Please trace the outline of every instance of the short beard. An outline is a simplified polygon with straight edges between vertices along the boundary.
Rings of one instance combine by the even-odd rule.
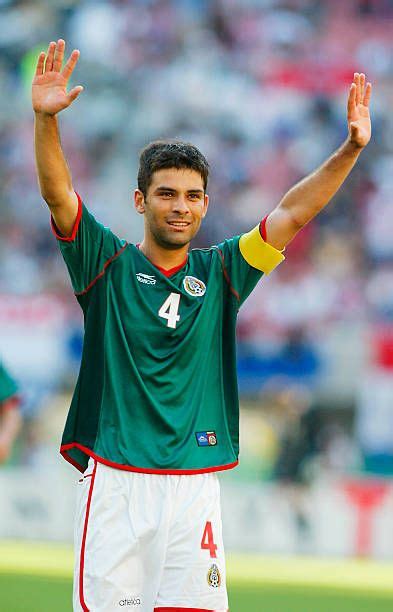
[[[168,250],[177,250],[181,249],[190,244],[190,240],[183,241],[179,243],[166,240],[160,233],[156,233],[150,226],[150,231],[154,238],[154,239],[158,245]],[[192,240],[194,236],[190,239]]]
[[[164,236],[159,231],[155,231],[155,227],[153,223],[150,222],[149,213],[146,217],[148,220],[149,228],[150,232],[154,238],[155,241],[159,246],[168,250],[177,250],[182,249],[186,246],[190,244],[191,241],[199,231],[199,227],[195,232],[191,237],[191,238],[181,242],[173,242],[166,240]],[[145,197],[145,203],[148,207],[149,205]],[[147,210],[145,209],[145,215]]]

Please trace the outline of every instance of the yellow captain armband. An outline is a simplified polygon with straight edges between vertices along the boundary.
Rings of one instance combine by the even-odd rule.
[[[282,252],[265,242],[261,236],[258,224],[255,228],[241,236],[239,242],[239,248],[242,255],[249,265],[264,272],[266,274],[268,274],[278,266],[285,258]]]

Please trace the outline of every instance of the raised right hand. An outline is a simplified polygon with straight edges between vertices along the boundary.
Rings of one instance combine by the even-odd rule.
[[[60,39],[56,42],[50,42],[47,53],[43,52],[39,54],[35,75],[32,84],[32,100],[33,110],[37,113],[49,115],[54,115],[66,108],[74,101],[83,90],[83,86],[76,86],[67,93],[67,84],[79,58],[79,50],[73,50],[62,71],[61,69],[63,61],[65,46],[65,41]]]

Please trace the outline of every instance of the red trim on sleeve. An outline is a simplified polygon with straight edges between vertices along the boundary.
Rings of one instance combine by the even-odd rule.
[[[69,456],[68,451],[73,448],[77,448],[100,463],[101,463],[110,467],[126,471],[139,473],[169,475],[191,475],[221,471],[232,469],[238,465],[238,461],[228,464],[220,466],[215,466],[197,469],[160,469],[142,468],[134,466],[130,466],[116,463],[101,457],[96,454],[88,448],[76,442],[73,443],[62,445],[60,449],[61,455],[81,472],[84,472],[84,468],[78,464]]]
[[[92,496],[94,485],[97,467],[97,462],[95,462],[91,480],[87,502],[81,547],[80,554],[79,581],[79,596],[81,605],[84,612],[89,612],[89,609],[86,604],[84,598],[83,585],[84,571],[85,551],[87,531],[90,511]]]
[[[240,303],[240,298],[239,294],[236,290],[231,284],[231,280],[225,266],[224,256],[221,250],[219,249],[218,248],[218,252],[220,256],[224,277],[229,286],[230,290],[235,297]]]
[[[6,399],[1,402],[0,401],[0,406],[3,411],[13,410],[18,409],[21,400],[19,396],[17,394]]]
[[[100,278],[105,274],[106,270],[107,267],[125,250],[128,245],[127,241],[122,248],[117,251],[114,255],[105,262],[103,268],[99,274],[93,279],[85,289],[80,292],[76,292],[75,294],[76,296],[80,296],[86,294],[92,287],[97,281]]]
[[[64,242],[70,242],[74,241],[77,233],[82,215],[82,201],[80,195],[76,192],[77,197],[78,201],[78,210],[75,222],[72,231],[71,235],[68,237],[61,235],[56,225],[52,216],[52,214],[50,218],[51,226],[52,231],[57,239]]]
[[[269,215],[266,215],[262,220],[259,226],[259,227],[260,234],[265,243],[266,242],[267,242],[266,223]]]

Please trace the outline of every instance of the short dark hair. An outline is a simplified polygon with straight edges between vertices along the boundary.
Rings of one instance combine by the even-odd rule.
[[[202,176],[204,189],[206,191],[209,172],[209,165],[206,159],[196,146],[190,143],[178,140],[166,139],[151,142],[141,151],[139,160],[138,181],[138,188],[146,198],[147,191],[151,183],[154,172],[163,169],[172,168],[181,169],[185,168],[195,170]]]

